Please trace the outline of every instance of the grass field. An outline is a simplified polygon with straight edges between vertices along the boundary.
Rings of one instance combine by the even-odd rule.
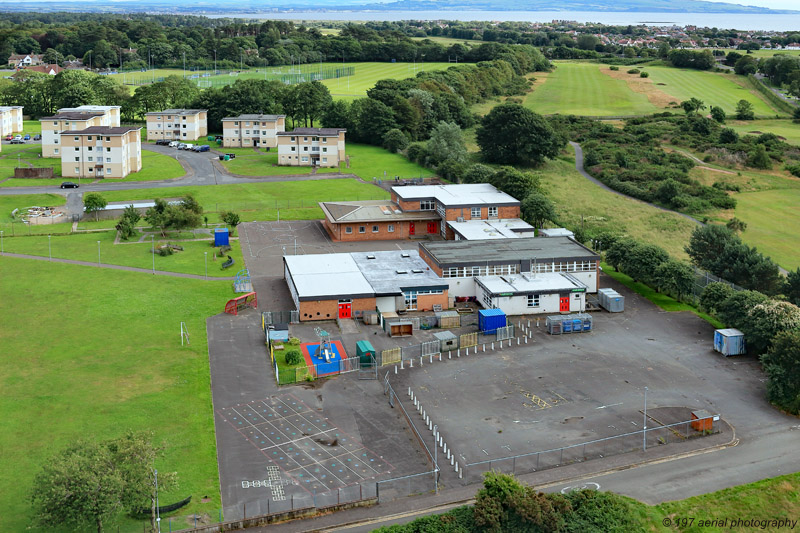
[[[785,138],[787,143],[800,146],[800,125],[796,124],[789,120],[772,119],[772,120],[739,121],[731,120],[727,121],[726,127],[732,128],[741,134],[745,134],[752,133],[756,135],[769,132],[773,133],[781,137]]]
[[[402,178],[425,177],[433,175],[432,171],[411,162],[399,154],[392,154],[382,148],[370,145],[347,143],[346,153],[350,158],[350,169],[343,164],[338,168],[319,168],[317,173],[335,172],[339,170],[345,173],[353,173],[365,180],[370,180],[374,177],[389,177],[398,176]],[[308,174],[312,171],[310,167],[293,167],[277,166],[277,152],[262,152],[258,153],[251,149],[238,148],[236,159],[221,163],[232,173],[252,176],[298,174]]]
[[[800,228],[800,213],[797,208],[800,203],[800,186],[797,187],[736,194],[737,205],[734,215],[747,223],[747,230],[741,234],[744,241],[770,257],[781,266],[789,270],[794,270],[800,267],[800,251],[797,246],[797,228]]]
[[[543,84],[535,86],[534,90],[525,97],[524,105],[540,114],[570,114],[594,116],[636,115],[654,113],[659,109],[649,102],[645,94],[633,92],[624,81],[611,78],[599,69],[608,67],[596,64],[575,62],[555,62],[557,67],[547,78]]]
[[[34,206],[57,206],[64,205],[66,201],[65,197],[57,194],[32,194],[26,195],[0,196],[0,222],[11,222],[11,212],[15,209],[21,209]]]
[[[0,257],[0,292],[4,295],[0,313],[0,343],[8,357],[0,358],[3,393],[0,397],[0,415],[3,421],[0,444],[3,454],[0,530],[24,531],[32,518],[28,502],[34,476],[51,456],[78,439],[100,440],[118,437],[128,430],[154,430],[157,442],[165,444],[165,456],[155,467],[179,473],[179,490],[160,494],[162,504],[171,503],[193,494],[192,504],[179,513],[207,512],[216,518],[220,502],[216,452],[210,392],[205,317],[218,313],[233,294],[229,283],[188,280],[110,270]],[[191,346],[180,347],[179,322],[185,321],[191,335]],[[141,532],[142,522],[128,519],[121,522],[121,531]],[[31,297],[36,294],[47,294],[46,305],[36,305]],[[209,503],[200,503],[204,496],[211,498]],[[108,531],[118,529],[106,523]]]
[[[448,47],[455,44],[462,44],[468,46],[477,46],[484,43],[480,40],[459,39],[447,37],[431,36],[427,36],[425,37],[412,37],[413,40],[418,41],[425,40],[429,40],[433,42],[441,44]]]
[[[734,114],[736,105],[739,100],[744,99],[753,104],[755,115],[760,116],[775,116],[777,112],[773,109],[759,96],[754,92],[738,83],[744,81],[733,74],[724,74],[666,67],[648,67],[644,69],[651,74],[649,78],[658,89],[674,97],[676,102],[687,100],[693,97],[699,98],[708,106],[714,105],[720,107],[730,115]]]

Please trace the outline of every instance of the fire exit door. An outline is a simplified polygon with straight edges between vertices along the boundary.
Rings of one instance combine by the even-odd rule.
[[[570,297],[568,296],[560,296],[560,312],[570,312]]]

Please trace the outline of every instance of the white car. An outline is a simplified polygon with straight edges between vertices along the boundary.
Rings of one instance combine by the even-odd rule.
[[[177,141],[172,141],[167,145],[170,147],[178,147],[180,143]]]
[[[192,150],[194,146],[194,144],[189,143],[185,143],[182,148],[182,149],[187,150]]]
[[[187,144],[185,143],[178,143],[177,148],[177,149],[182,150],[186,148]]]
[[[14,136],[14,139],[18,139],[19,140],[23,139],[22,135],[18,134]]]

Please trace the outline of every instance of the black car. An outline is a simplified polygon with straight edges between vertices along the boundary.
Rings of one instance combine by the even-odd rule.
[[[157,145],[169,145],[170,141],[168,140],[158,140],[154,143]]]
[[[60,186],[61,189],[72,188],[79,188],[79,185],[73,182],[66,181],[68,182],[63,182]]]
[[[35,134],[33,138],[34,141],[38,141],[42,139],[42,138],[41,134]]]

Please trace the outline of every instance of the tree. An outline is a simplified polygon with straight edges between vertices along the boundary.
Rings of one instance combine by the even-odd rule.
[[[464,173],[461,180],[465,183],[492,183],[495,170],[488,166],[479,163],[470,166]]]
[[[95,213],[97,221],[99,217],[98,213],[106,207],[108,203],[103,196],[98,193],[89,193],[84,196],[84,209],[87,214]]]
[[[223,211],[220,215],[220,219],[228,226],[231,228],[231,234],[234,235],[236,228],[240,223],[240,215],[232,211]]]
[[[768,400],[793,415],[800,414],[800,331],[794,330],[779,333],[775,338],[769,351],[760,358],[765,372],[768,378],[767,389]]]
[[[168,202],[166,200],[159,198],[155,198],[153,206],[147,209],[144,218],[150,225],[152,227],[159,230],[162,236],[166,236],[166,231],[169,226],[169,220],[167,213],[169,206]]]
[[[152,227],[157,229],[161,232],[162,236],[166,236],[166,231],[170,229],[177,231],[198,227],[202,224],[202,208],[197,202],[191,194],[183,198],[178,204],[170,204],[165,199],[155,198],[155,205],[147,210],[144,218]]]
[[[721,107],[715,106],[710,106],[710,114],[713,120],[721,124],[725,123],[727,117],[725,111]]]
[[[535,191],[528,194],[521,203],[521,210],[522,218],[536,228],[542,228],[547,221],[555,222],[557,218],[555,210],[555,206],[549,198],[539,191]]]
[[[595,50],[596,46],[600,43],[599,39],[595,36],[591,34],[581,34],[577,40],[577,48],[584,50]]]
[[[620,271],[623,263],[637,243],[634,239],[627,237],[616,240],[613,244],[612,244],[606,248],[606,260],[615,270]]]
[[[800,327],[800,308],[788,302],[773,300],[768,300],[751,307],[748,312],[746,321],[742,324],[740,328],[747,338],[748,350],[752,349],[756,353],[763,353],[771,347],[773,339],[781,332],[788,331],[797,331]]]
[[[506,103],[495,107],[483,119],[477,131],[477,141],[482,155],[487,161],[508,164],[526,164],[537,165],[542,163],[545,158],[555,158],[565,143],[564,139],[554,131],[548,122],[540,115],[517,104]]]
[[[739,329],[746,333],[749,329],[749,314],[751,309],[757,305],[765,303],[770,300],[767,296],[757,291],[745,290],[736,292],[722,302],[718,304],[716,315],[726,326]]]
[[[517,481],[513,476],[492,471],[484,474],[484,486],[477,492],[473,512],[475,524],[483,531],[493,532],[516,531],[539,532],[558,531],[563,527],[565,514],[571,509],[565,498],[559,494],[547,495]]]
[[[726,228],[730,230],[735,233],[740,233],[745,231],[747,227],[747,223],[741,220],[736,217],[735,217],[726,222]]]
[[[736,120],[754,120],[755,116],[754,111],[754,107],[751,103],[746,100],[742,99],[737,103],[736,110]]]
[[[517,199],[524,199],[532,192],[538,190],[539,184],[538,176],[529,172],[524,172],[509,166],[503,166],[495,172],[491,179],[490,183],[500,190]]]
[[[314,120],[322,117],[325,110],[332,101],[331,95],[327,87],[318,81],[313,81],[298,84],[293,86],[290,90],[294,103],[294,112],[293,117],[295,120],[302,119],[305,126],[314,127]]]
[[[716,314],[720,308],[721,304],[733,295],[735,291],[730,285],[719,282],[711,282],[703,290],[700,297],[700,306],[712,314]]]
[[[660,290],[675,296],[679,301],[684,295],[691,294],[694,288],[694,272],[691,266],[684,262],[673,259],[668,259],[659,265],[656,269],[654,276],[656,284]]]
[[[408,146],[409,142],[407,135],[401,130],[397,128],[393,128],[385,133],[383,139],[383,147],[392,153],[404,150]]]
[[[644,531],[630,503],[624,497],[608,492],[584,489],[570,491],[564,496],[572,509],[566,513],[565,533],[608,532],[621,533],[643,533]]]
[[[758,69],[758,62],[752,56],[746,55],[737,60],[734,66],[734,70],[737,75],[748,75],[755,74]]]
[[[621,264],[622,270],[631,277],[635,281],[641,281],[650,284],[654,281],[658,267],[669,259],[668,253],[660,247],[656,245],[643,243],[638,243],[631,248]]]
[[[465,163],[467,159],[467,151],[466,146],[461,129],[457,124],[450,122],[439,122],[432,131],[430,138],[427,142],[427,152],[432,164],[437,165],[447,160],[451,160],[457,163]]]
[[[755,150],[751,156],[748,161],[749,165],[755,168],[762,169],[771,169],[772,163],[764,145],[762,144],[757,144]]]
[[[720,225],[708,224],[703,226],[697,226],[693,231],[689,243],[684,249],[691,259],[694,264],[703,269],[714,272],[718,259],[722,254],[726,244],[731,241],[737,240],[736,236],[728,229]]]
[[[52,528],[61,525],[72,527],[84,527],[88,525],[95,527],[98,533],[102,533],[105,522],[111,520],[122,509],[125,487],[125,479],[114,463],[114,455],[107,445],[78,441],[48,461],[34,479],[34,490],[31,497],[36,522],[43,527]]]
[[[734,144],[739,142],[739,136],[737,132],[731,128],[722,128],[719,134],[719,142],[723,144]]]
[[[789,272],[786,278],[785,293],[786,299],[796,305],[800,305],[800,267],[797,270]]]
[[[707,109],[703,101],[693,97],[688,100],[681,102],[681,106],[684,110],[687,115],[698,114],[702,110]]]
[[[136,234],[135,226],[141,218],[141,217],[138,211],[133,205],[130,205],[125,208],[121,217],[118,223],[115,227],[123,240],[127,240]]]

